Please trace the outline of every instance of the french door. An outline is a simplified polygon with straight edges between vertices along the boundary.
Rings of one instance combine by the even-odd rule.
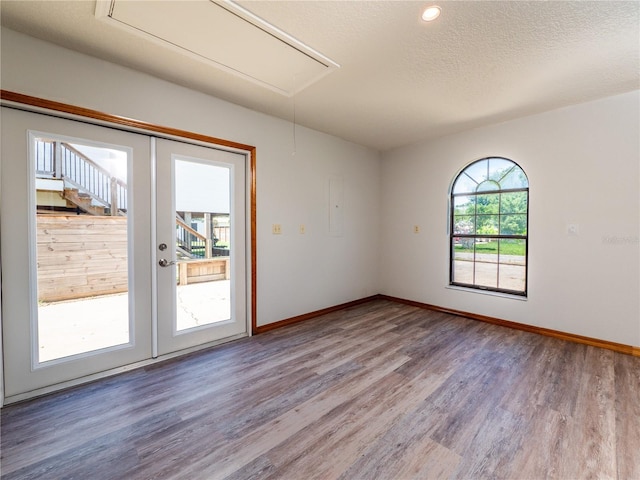
[[[160,355],[246,332],[246,242],[244,213],[245,209],[245,155],[163,139],[157,139],[156,143],[156,192],[157,228],[156,245],[158,325],[157,346]]]
[[[4,398],[16,400],[185,349],[246,334],[245,215],[245,155],[59,118],[2,107],[1,210],[2,303]]]

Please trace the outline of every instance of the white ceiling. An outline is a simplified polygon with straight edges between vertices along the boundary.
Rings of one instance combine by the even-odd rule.
[[[291,120],[295,109],[297,123],[384,151],[410,143],[640,88],[640,1],[552,1],[546,2],[500,1],[237,1],[241,6],[338,63],[341,67],[290,98],[166,47],[98,20],[95,16],[95,1],[0,1],[1,25],[63,46],[148,73],[255,110]],[[423,7],[435,3],[442,7],[442,16],[429,25],[419,19]],[[181,1],[186,10],[190,1]],[[188,30],[190,25],[175,26]]]

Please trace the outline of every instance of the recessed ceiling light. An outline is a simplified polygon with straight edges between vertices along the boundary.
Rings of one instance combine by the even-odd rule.
[[[441,8],[438,6],[433,6],[427,7],[422,14],[422,18],[425,22],[429,22],[434,20],[439,17],[439,16],[441,12]]]

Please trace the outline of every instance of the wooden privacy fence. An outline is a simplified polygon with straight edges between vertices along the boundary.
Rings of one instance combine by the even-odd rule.
[[[37,249],[38,301],[48,302],[83,298],[101,295],[126,292],[128,288],[127,259],[127,217],[80,215],[46,215],[37,215]],[[181,285],[229,279],[229,256],[177,262],[178,282]]]
[[[46,302],[80,298],[115,293],[126,292],[128,286],[127,263],[127,217],[119,217],[79,215],[68,216],[47,215],[37,215],[37,258],[38,280],[38,300]]]

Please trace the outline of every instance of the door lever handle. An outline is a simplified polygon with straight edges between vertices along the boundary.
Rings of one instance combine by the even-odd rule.
[[[167,267],[175,264],[177,262],[173,261],[169,261],[165,259],[160,259],[158,263],[161,267]]]

